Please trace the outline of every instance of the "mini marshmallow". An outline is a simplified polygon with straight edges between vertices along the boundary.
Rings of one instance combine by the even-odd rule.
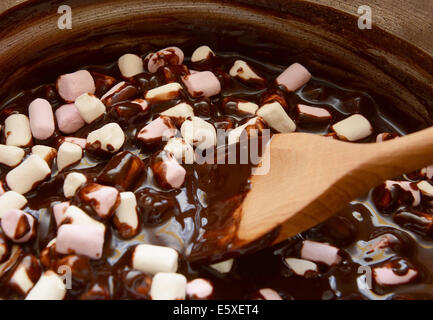
[[[22,195],[21,194],[14,191],[9,191],[4,193],[4,194],[0,196],[0,219],[9,211],[12,209],[22,209],[27,203],[27,199]]]
[[[62,75],[57,79],[57,84],[56,84],[59,95],[67,102],[74,102],[77,98],[83,94],[87,93],[94,94],[96,89],[94,80],[91,74],[86,70],[80,70],[73,73]]]
[[[169,188],[180,188],[183,184],[185,180],[186,171],[176,160],[171,154],[163,151],[156,156],[152,162],[152,170],[154,174],[155,178],[162,187]]]
[[[175,159],[180,163],[189,164],[193,164],[195,159],[195,153],[191,145],[185,142],[184,139],[177,137],[172,137],[167,143],[164,148],[164,150],[172,154]]]
[[[107,219],[111,217],[119,203],[120,199],[119,195],[119,191],[114,187],[99,185],[101,184],[92,183],[87,185],[80,190],[80,197],[83,202],[90,204],[100,218]]]
[[[256,117],[249,120],[249,121],[242,125],[230,131],[228,137],[228,144],[234,144],[240,141],[242,134],[248,135],[249,137],[249,129],[253,129],[257,131],[256,134],[258,134],[263,128],[263,124],[258,117]]]
[[[215,146],[217,141],[216,132],[215,128],[211,123],[207,122],[199,117],[194,116],[190,119],[188,119],[183,123],[181,127],[181,131],[182,135],[186,142],[199,148],[203,150]]]
[[[314,118],[323,119],[331,119],[332,117],[329,111],[323,108],[315,107],[299,104],[298,103],[297,108],[299,115],[306,116]]]
[[[282,300],[281,296],[274,290],[269,288],[263,288],[259,290],[259,293],[264,300]]]
[[[40,269],[39,262],[33,255],[28,255],[23,258],[18,266],[14,270],[12,275],[9,280],[9,285],[19,290],[22,294],[26,295],[31,289],[34,285],[37,280],[40,276],[41,271]]]
[[[421,174],[425,176],[430,180],[432,180],[433,178],[433,165],[431,165],[426,167],[421,170]]]
[[[144,72],[143,60],[138,56],[134,54],[123,54],[118,60],[118,66],[121,73],[125,78],[129,78]]]
[[[259,108],[260,107],[256,104],[251,102],[243,101],[239,101],[237,104],[237,110],[242,113],[253,114],[253,115],[256,114],[256,113]]]
[[[268,126],[277,131],[281,133],[285,133],[294,132],[296,129],[296,125],[293,121],[287,114],[281,104],[277,102],[267,104],[263,105],[257,112],[257,115],[261,117],[265,121]]]
[[[326,264],[330,266],[341,263],[342,258],[338,255],[339,249],[328,244],[316,242],[315,241],[305,240],[302,247],[301,252],[301,258],[309,260]]]
[[[31,144],[32,140],[32,135],[30,127],[30,123],[28,117],[22,114],[11,114],[5,121],[5,130],[6,144],[12,146],[25,147]]]
[[[29,214],[23,211],[17,209],[13,209],[8,211],[2,216],[1,221],[1,226],[4,233],[11,240],[16,243],[23,243],[27,242],[34,236],[35,232],[35,219]]]
[[[422,182],[418,182],[417,185],[418,189],[420,190],[422,194],[428,197],[433,197],[433,187],[429,182],[425,181],[420,181]]]
[[[385,188],[389,190],[390,191],[392,190],[393,186],[397,186],[406,191],[411,193],[413,198],[412,206],[415,207],[421,204],[421,194],[420,190],[417,190],[416,187],[413,187],[413,183],[408,181],[398,181],[389,180],[385,181]]]
[[[200,46],[194,51],[191,57],[191,62],[197,62],[208,59],[215,56],[214,52],[207,46]]]
[[[93,226],[98,227],[104,231],[105,233],[105,225],[102,223],[90,217],[89,215],[79,208],[73,205],[72,205],[67,208],[62,221],[60,222],[63,223],[85,226]]]
[[[389,140],[395,139],[396,138],[400,136],[396,133],[379,133],[376,138],[376,142],[383,142]]]
[[[213,292],[213,288],[212,284],[209,280],[200,278],[198,278],[188,282],[186,286],[186,295],[191,298],[196,299],[208,299],[212,296]]]
[[[63,187],[63,191],[66,198],[72,198],[75,194],[77,190],[87,182],[87,177],[83,174],[76,172],[72,172],[67,175],[64,181]]]
[[[145,99],[151,103],[156,102],[168,101],[169,100],[176,99],[180,94],[182,90],[182,86],[178,83],[177,82],[173,82],[150,90],[145,94]]]
[[[132,258],[132,267],[140,271],[151,274],[156,274],[159,272],[164,272],[173,273],[177,271],[178,265],[178,255],[177,251],[171,248],[146,244],[140,244],[135,247]]]
[[[355,114],[333,125],[332,128],[340,139],[348,141],[357,141],[365,138],[369,136],[373,133],[373,129],[369,121],[363,116],[359,114]]]
[[[375,281],[380,285],[385,286],[393,286],[408,283],[417,277],[418,273],[416,270],[409,268],[406,274],[402,275],[396,274],[391,267],[384,266],[386,267],[379,267],[373,268],[373,273]]]
[[[189,93],[193,97],[211,97],[220,93],[221,91],[221,85],[217,77],[210,71],[202,71],[204,72],[199,72],[192,74],[184,76],[182,80],[186,87]]]
[[[75,254],[84,255],[94,259],[100,259],[102,256],[104,241],[104,229],[97,226],[87,225],[65,224],[59,227],[57,235],[56,246],[56,252],[63,254]]]
[[[123,131],[120,126],[116,123],[109,123],[97,130],[90,132],[87,137],[87,148],[98,150],[102,150],[107,152],[114,153],[121,149],[125,141],[125,135]]]
[[[55,112],[58,127],[61,132],[68,134],[74,133],[80,129],[85,125],[85,121],[81,116],[79,111],[74,103],[70,104],[66,104],[58,108]]]
[[[224,261],[211,265],[209,266],[220,273],[228,273],[231,271],[234,261],[234,259],[231,259]]]
[[[181,65],[184,59],[184,53],[180,48],[176,47],[168,47],[150,55],[148,64],[148,68],[149,72],[154,73],[162,66],[171,65]]]
[[[162,116],[166,116],[172,118],[178,122],[179,124],[183,123],[186,119],[194,117],[194,113],[193,109],[189,104],[185,103],[181,103],[169,109],[168,109],[160,114]]]
[[[108,106],[107,102],[106,104],[106,99],[110,96],[115,93],[120,89],[126,85],[126,82],[124,81],[122,81],[115,85],[101,97],[101,101],[106,105]]]
[[[73,143],[67,142],[63,142],[58,151],[57,158],[57,166],[59,171],[61,171],[67,167],[68,167],[79,162],[83,156],[83,152],[81,148],[77,145]]]
[[[130,192],[121,192],[120,195],[120,202],[115,212],[114,223],[120,235],[124,238],[130,238],[134,236],[138,233],[139,226],[139,222],[137,208],[137,203],[136,198],[134,193]]]
[[[43,274],[35,285],[26,297],[25,300],[61,300],[65,297],[66,293],[66,286],[61,277],[51,270],[48,270]]]
[[[36,155],[43,159],[44,160],[50,165],[57,154],[57,150],[51,147],[43,145],[34,145],[31,150],[32,154]]]
[[[87,141],[87,140],[83,138],[71,137],[63,137],[61,143],[65,142],[69,142],[75,144],[79,146],[83,149],[85,149]]]
[[[36,139],[43,140],[50,138],[54,133],[55,129],[55,125],[53,112],[51,104],[47,100],[38,98],[31,102],[28,109],[29,119],[31,131],[33,135]]]
[[[230,76],[240,78],[241,80],[248,81],[255,81],[264,82],[264,79],[255,73],[251,68],[246,62],[241,60],[237,60],[232,67],[229,72]]]
[[[6,261],[9,256],[11,252],[11,251],[8,240],[4,234],[0,233],[0,263],[2,263]],[[1,266],[0,268],[1,270]],[[1,272],[0,274],[1,276]]]
[[[95,96],[91,94],[85,93],[77,98],[75,101],[75,105],[84,121],[89,124],[93,122],[100,117],[105,113],[106,109],[105,105]]]
[[[184,300],[186,295],[186,288],[187,282],[186,278],[182,274],[174,273],[158,273],[153,277],[150,292],[151,300]]]
[[[18,165],[22,160],[24,158],[25,152],[23,149],[15,146],[4,145],[0,145],[0,164],[5,165],[10,167],[14,167]]]
[[[10,189],[19,193],[24,194],[30,191],[36,187],[38,183],[39,183],[46,179],[51,174],[51,170],[46,161],[40,157],[36,155],[31,155],[26,159],[18,166],[9,172],[6,176],[6,182]]]
[[[135,99],[131,101],[131,103],[139,105],[142,109],[142,111],[146,111],[149,107],[149,103],[146,100],[142,99]]]
[[[65,218],[66,212],[70,205],[70,203],[71,202],[68,201],[64,202],[58,203],[53,206],[53,212],[57,227],[58,226],[59,226]]]
[[[285,87],[288,91],[293,92],[297,90],[308,82],[309,82],[311,78],[311,74],[305,67],[298,63],[295,63],[290,66],[282,73],[278,76],[276,80],[277,84]]]
[[[164,139],[168,139],[176,135],[177,130],[172,122],[169,117],[161,116],[151,122],[139,131],[137,135],[137,139],[146,144],[155,144],[160,143]]]
[[[293,258],[286,258],[285,261],[289,268],[296,274],[302,276],[304,276],[307,271],[311,271],[318,272],[318,268],[316,264],[310,261],[301,259]]]

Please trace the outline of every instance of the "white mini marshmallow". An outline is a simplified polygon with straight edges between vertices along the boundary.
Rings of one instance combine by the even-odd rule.
[[[264,300],[282,300],[281,296],[274,290],[269,288],[263,288],[259,290],[259,293]]]
[[[0,196],[0,220],[4,215],[4,214],[11,210],[12,209],[22,209],[27,203],[27,199],[22,195],[21,194],[14,191],[9,191]]]
[[[221,273],[228,273],[231,271],[234,261],[234,259],[231,259],[210,265],[210,267]]]
[[[163,116],[165,116],[176,119],[176,120],[179,119],[181,124],[186,119],[194,117],[194,113],[193,109],[189,104],[185,103],[181,103],[169,109],[168,109],[160,114]]]
[[[82,151],[81,147],[73,143],[65,142],[63,142],[58,151],[57,158],[57,166],[59,171],[61,171],[65,168],[79,162],[81,159],[83,155],[83,151]]]
[[[75,105],[84,121],[89,124],[91,123],[100,117],[105,113],[106,109],[105,105],[95,96],[86,92],[85,94],[79,96],[75,101]]]
[[[308,240],[304,240],[301,252],[301,258],[309,260],[326,264],[330,266],[341,263],[342,258],[338,255],[339,249],[328,244]]]
[[[216,145],[217,140],[215,127],[211,123],[207,122],[199,117],[194,116],[190,119],[188,119],[183,123],[181,127],[181,131],[182,135],[186,142],[199,148],[203,150],[212,147]]]
[[[25,151],[21,148],[15,146],[5,145],[0,145],[0,164],[2,164],[10,167],[14,167],[18,165],[22,160],[25,154]]]
[[[57,150],[51,147],[43,145],[34,145],[31,150],[32,154],[36,155],[42,158],[43,159],[50,165],[57,154]]]
[[[97,144],[102,150],[107,152],[114,153],[118,151],[123,145],[125,141],[125,135],[123,131],[120,126],[116,123],[109,123],[98,129],[89,133],[87,137],[87,145],[93,145]]]
[[[187,164],[193,164],[194,162],[195,157],[195,153],[191,145],[185,142],[185,140],[181,138],[177,137],[172,137],[167,143],[164,148],[164,150],[172,154],[176,160],[180,163]]]
[[[318,268],[316,264],[310,261],[302,259],[292,258],[286,258],[285,261],[289,268],[296,274],[302,276],[304,276],[307,271],[312,271],[317,272]]]
[[[30,127],[30,123],[28,117],[22,114],[11,114],[5,121],[5,130],[6,144],[8,145],[15,146],[19,147],[24,146],[24,147],[30,145],[32,141],[32,135]]]
[[[63,219],[62,223],[68,223],[77,225],[90,226],[97,226],[101,228],[105,231],[105,225],[102,223],[90,217],[89,215],[79,208],[73,205],[72,205],[67,208],[67,209],[64,215],[64,219]]]
[[[268,126],[277,131],[281,133],[285,133],[294,132],[296,129],[296,125],[293,121],[287,114],[284,109],[278,101],[263,105],[257,112],[257,115],[261,117],[265,121]]]
[[[86,145],[87,142],[85,138],[71,137],[62,137],[60,144],[64,142],[68,142],[73,143],[79,146],[83,149],[85,149]]]
[[[48,270],[43,274],[35,285],[26,297],[26,300],[61,300],[65,297],[66,293],[66,286],[61,277],[51,270]]]
[[[253,114],[257,114],[256,113],[259,108],[260,107],[256,104],[251,102],[245,102],[241,101],[237,103],[237,110],[243,113]]]
[[[433,187],[429,182],[425,181],[420,181],[422,182],[418,182],[417,185],[418,189],[420,190],[422,194],[429,197],[433,197]]]
[[[288,91],[293,92],[297,90],[305,84],[311,79],[311,75],[309,71],[305,67],[298,63],[295,63],[290,66],[282,73],[280,74],[276,80],[277,84],[285,87]]]
[[[145,99],[150,102],[160,102],[170,100],[177,98],[182,90],[182,86],[178,83],[177,82],[173,82],[150,90],[145,94]]]
[[[144,72],[143,60],[138,56],[134,54],[125,54],[119,58],[118,61],[118,66],[122,75],[123,76],[127,78],[132,77],[136,75]]]
[[[136,246],[133,253],[132,260],[132,267],[143,272],[151,274],[155,274],[159,272],[164,272],[173,273],[177,271],[178,265],[178,255],[177,251],[173,249],[168,247],[158,246],[146,244],[142,244]]]
[[[172,273],[158,273],[153,277],[150,292],[151,300],[184,300],[186,295],[186,288],[187,282],[186,278],[182,274]]]
[[[200,46],[194,51],[191,57],[191,62],[198,62],[204,60],[206,60],[216,55],[214,53],[208,46]]]
[[[26,256],[15,269],[11,277],[10,276],[9,284],[18,289],[21,293],[25,295],[31,290],[35,283],[32,281],[31,276],[28,272],[32,271],[27,269],[30,267],[31,269],[32,265],[35,259],[37,264],[38,260],[34,257],[30,256]]]
[[[30,191],[40,182],[44,180],[51,174],[51,170],[46,161],[40,157],[36,155],[31,155],[26,159],[18,166],[9,172],[6,176],[6,182],[10,189],[19,193],[24,194]]]
[[[121,192],[120,195],[120,202],[118,206],[115,211],[114,223],[120,235],[125,238],[129,238],[136,235],[138,231],[139,225],[139,221],[138,217],[136,195],[132,192]]]
[[[240,60],[236,60],[229,72],[230,76],[235,77],[237,77],[245,81],[264,81],[264,79],[255,73],[248,64],[244,61]]]
[[[200,278],[198,278],[188,282],[186,288],[186,293],[188,297],[196,299],[208,299],[212,296],[213,292],[213,288],[212,284],[209,280]]]
[[[247,135],[247,133],[245,130],[249,127],[255,128],[256,124],[260,124],[259,119],[260,118],[256,117],[251,119],[244,124],[230,131],[228,137],[228,144],[234,144],[240,141],[242,134]],[[258,127],[256,130],[259,131]]]
[[[373,129],[369,121],[363,116],[359,114],[355,114],[333,125],[332,128],[340,139],[350,141],[357,141],[365,138],[369,136],[373,133]]]
[[[67,175],[64,181],[63,190],[64,194],[66,198],[71,198],[75,195],[77,190],[88,181],[85,175],[81,173],[76,172],[72,172]]]

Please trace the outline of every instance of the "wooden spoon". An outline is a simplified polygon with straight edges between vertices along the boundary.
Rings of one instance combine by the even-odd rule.
[[[269,150],[262,159],[262,164],[270,160],[270,169],[267,175],[253,175],[252,180],[252,188],[237,211],[241,219],[233,249],[243,247],[281,225],[280,233],[274,243],[279,242],[306,230],[324,221],[346,206],[348,202],[367,193],[371,188],[387,180],[418,169],[433,164],[433,127],[407,136],[379,143],[360,144],[344,142],[316,135],[303,133],[278,134],[274,136],[268,146]]]

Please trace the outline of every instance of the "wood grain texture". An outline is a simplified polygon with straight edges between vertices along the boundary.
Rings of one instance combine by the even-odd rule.
[[[241,206],[241,220],[238,232],[239,243],[248,243],[262,236],[283,223],[277,242],[304,231],[329,218],[355,198],[364,194],[373,187],[386,180],[423,167],[433,163],[433,127],[402,138],[380,143],[360,144],[343,142],[315,135],[302,133],[280,134],[273,137],[270,146],[270,152],[265,155],[270,158],[270,172],[266,175],[252,177],[252,188]]]

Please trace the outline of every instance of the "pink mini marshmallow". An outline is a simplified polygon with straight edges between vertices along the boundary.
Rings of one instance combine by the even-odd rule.
[[[282,300],[281,296],[274,290],[269,288],[264,288],[259,290],[259,294],[263,297],[264,300]]]
[[[45,140],[51,137],[54,133],[55,129],[55,125],[53,112],[51,104],[47,100],[38,98],[32,101],[29,106],[28,110],[29,116],[30,126],[33,137],[40,140]]]
[[[207,299],[211,297],[213,293],[213,287],[210,281],[205,279],[198,278],[198,279],[193,280],[188,282],[186,288],[186,292],[187,296],[188,296],[195,299]]]
[[[323,108],[315,107],[299,104],[297,105],[299,114],[302,114],[308,116],[319,118],[325,118],[327,119],[332,117],[329,111]]]
[[[159,51],[155,53],[150,56],[148,64],[148,68],[149,72],[153,73],[157,72],[160,67],[168,65],[179,65],[183,63],[184,57],[184,53],[180,48],[176,47],[169,47]]]
[[[93,183],[84,187],[80,192],[80,196],[84,201],[89,203],[98,215],[100,218],[106,219],[110,217],[114,212],[120,201],[120,196],[119,192],[116,188]]]
[[[221,90],[221,85],[218,79],[212,72],[208,71],[200,72],[184,76],[182,79],[189,92],[192,97],[210,97],[219,94]]]
[[[161,142],[163,138],[167,138],[167,140],[172,137],[176,135],[177,130],[174,125],[168,117],[161,116],[151,122],[139,131],[137,138],[143,142],[147,144],[152,144]]]
[[[61,75],[57,80],[57,89],[60,96],[67,102],[75,102],[76,98],[83,94],[87,93],[94,94],[96,89],[94,80],[91,74],[86,70],[80,70],[73,73]]]
[[[56,244],[56,252],[63,254],[73,254],[84,255],[94,259],[100,259],[102,255],[104,240],[104,228],[97,226],[69,224],[63,224],[58,230]]]
[[[78,110],[73,102],[72,104],[68,104],[64,105],[57,109],[55,113],[57,121],[58,126],[60,131],[66,134],[74,133],[83,127],[85,123]]]
[[[152,169],[159,184],[164,187],[180,188],[184,182],[186,174],[186,171],[177,161],[170,153],[164,151],[160,153],[163,157],[158,157],[156,162],[152,165]]]
[[[322,263],[326,264],[330,266],[341,263],[341,257],[338,255],[339,249],[328,244],[316,242],[315,241],[305,240],[302,247],[301,252],[301,258],[304,259]]]
[[[70,202],[68,201],[64,202],[62,202],[57,204],[53,206],[53,212],[57,227],[58,226],[62,223],[66,211],[70,205]]]
[[[23,243],[29,241],[35,233],[35,219],[29,214],[23,211],[16,209],[12,209],[4,214],[1,220],[1,226],[3,231],[8,238],[17,243]]]
[[[393,286],[408,283],[414,279],[418,274],[417,270],[412,269],[408,269],[407,273],[403,275],[399,275],[395,273],[390,267],[378,267],[373,269],[374,277],[375,281],[380,285],[385,286]]]
[[[298,63],[295,63],[290,66],[282,73],[278,76],[276,80],[277,84],[285,87],[288,91],[293,92],[297,90],[305,84],[311,79],[311,75],[309,71],[305,67]]]
[[[87,141],[85,138],[71,137],[64,137],[64,142],[69,142],[75,144],[79,146],[83,149],[85,149]]]

